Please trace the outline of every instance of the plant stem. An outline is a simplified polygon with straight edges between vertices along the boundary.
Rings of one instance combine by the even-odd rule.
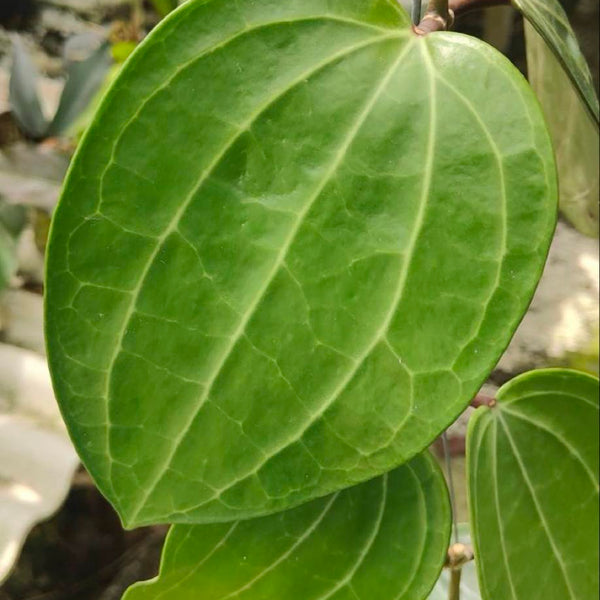
[[[452,569],[450,572],[450,582],[449,587],[448,600],[460,600],[460,586],[462,571],[462,569]]]
[[[417,35],[426,35],[433,32],[448,30],[452,25],[455,17],[477,9],[511,4],[511,0],[430,0],[427,10],[422,20],[413,28]]]

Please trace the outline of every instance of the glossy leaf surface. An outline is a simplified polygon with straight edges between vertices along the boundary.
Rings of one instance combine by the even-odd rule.
[[[471,519],[482,597],[487,600],[502,598],[514,600],[579,600],[598,597],[598,379],[580,372],[557,369],[530,372],[511,381],[498,391],[497,407],[477,409],[470,422],[467,443]]]
[[[222,600],[235,598],[239,600],[262,600],[267,598],[293,600],[420,600],[426,598],[442,567],[448,546],[450,515],[448,496],[443,477],[431,456],[426,452],[399,469],[363,484],[276,515],[233,523],[174,527],[167,538],[159,578],[134,586],[125,596],[125,600]]]
[[[550,143],[538,105],[527,83],[501,55],[477,40],[455,34],[414,37],[403,9],[393,0],[250,2],[189,2],[166,19],[133,55],[106,98],[75,159],[54,222],[49,248],[46,316],[49,358],[57,395],[75,443],[93,477],[129,526],[153,522],[197,523],[240,519],[282,510],[379,475],[418,454],[464,408],[496,362],[527,307],[544,262],[555,221],[556,201],[555,171]]]
[[[563,8],[558,0],[512,0],[516,7],[539,33],[559,61],[581,97],[589,114],[598,126],[599,116],[599,105],[591,73],[585,58],[581,52],[575,35]]]
[[[570,83],[563,69],[546,44],[532,26],[526,23],[525,28],[527,48],[528,78],[542,105],[554,143],[559,175],[559,194],[561,210],[577,229],[586,235],[597,237],[599,230],[599,154],[600,144],[598,128],[591,119],[580,97]]]

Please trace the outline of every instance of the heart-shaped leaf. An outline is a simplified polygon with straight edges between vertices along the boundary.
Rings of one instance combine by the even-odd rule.
[[[575,34],[572,29],[567,16],[558,0],[512,0],[515,7],[522,12],[524,16],[543,38],[562,66],[582,99],[587,110],[598,127],[599,115],[599,104],[590,70],[585,58],[581,52]]]
[[[544,41],[530,24],[525,23],[527,51],[528,78],[543,108],[554,143],[559,173],[559,192],[561,210],[577,229],[587,235],[597,237],[599,228],[599,172],[598,168],[600,143],[598,127],[591,120],[583,102],[570,83],[563,69]]]
[[[157,522],[198,523],[248,518],[288,508],[389,471],[425,448],[463,409],[497,361],[527,307],[543,267],[556,217],[556,175],[549,138],[537,102],[527,84],[504,57],[478,40],[447,32],[420,39],[411,32],[406,14],[394,0],[227,1],[189,2],[166,19],[136,51],[110,90],[75,159],[55,216],[49,247],[46,316],[49,358],[57,395],[75,443],[90,472],[128,526]]]
[[[571,370],[551,369],[531,372],[514,379],[499,390],[495,408],[479,408],[470,421],[467,444],[471,519],[482,597],[487,600],[503,598],[514,600],[580,600],[598,597],[598,396],[598,379]]]
[[[123,600],[195,600],[201,596],[203,600],[261,600],[267,598],[293,600],[318,600],[350,598],[362,598],[370,600],[421,600],[426,598],[444,563],[450,531],[450,510],[445,482],[435,461],[427,452],[397,470],[368,482],[276,515],[230,524],[175,526],[167,538],[159,577],[155,581],[134,585]]]

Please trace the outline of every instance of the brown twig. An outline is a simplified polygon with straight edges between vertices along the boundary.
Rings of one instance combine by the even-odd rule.
[[[479,394],[471,401],[470,405],[475,408],[478,408],[484,406],[491,408],[495,406],[497,402],[495,398],[480,394]]]
[[[447,30],[452,27],[455,17],[463,15],[471,11],[495,6],[508,5],[512,4],[510,0],[430,0],[428,8],[423,18],[418,25],[413,27],[414,32],[418,35],[426,35],[433,32]]]
[[[426,35],[435,31],[440,31],[449,29],[453,23],[454,13],[449,9],[449,0],[430,0],[425,14],[419,24],[413,28],[417,35]]]

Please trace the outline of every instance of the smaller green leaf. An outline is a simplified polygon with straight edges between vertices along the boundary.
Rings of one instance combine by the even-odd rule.
[[[32,61],[19,38],[13,37],[13,59],[9,87],[9,100],[11,111],[21,128],[32,138],[42,137],[47,126],[47,122],[43,114],[37,90],[37,81],[38,73]]]
[[[529,372],[518,377],[499,389],[496,407],[478,409],[471,419],[467,439],[468,477],[472,531],[482,597],[487,600],[590,600],[598,597],[598,437],[598,378],[562,368]]]
[[[160,573],[157,579],[132,586],[123,600],[223,600],[233,598],[240,600],[421,600],[427,596],[439,574],[445,558],[450,531],[450,509],[444,481],[438,466],[427,452],[398,469],[381,477],[285,512],[252,520],[232,523],[173,527],[165,545]]]
[[[514,5],[540,34],[561,64],[566,73],[584,102],[587,110],[597,125],[599,120],[599,105],[591,73],[586,61],[580,50],[575,34],[571,27],[567,16],[558,0],[513,0]]]

